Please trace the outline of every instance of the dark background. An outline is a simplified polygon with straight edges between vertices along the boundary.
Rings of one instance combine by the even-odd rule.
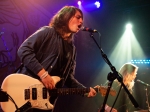
[[[30,35],[42,26],[48,25],[51,17],[62,7],[66,5],[72,5],[77,6],[77,0],[13,0],[0,0],[0,32],[5,32],[0,38],[0,85],[1,85],[5,77],[10,74],[14,72],[20,64],[20,61],[16,53],[18,48],[23,41]],[[84,25],[97,30],[101,33],[101,42],[102,48],[104,52],[109,58],[114,49],[125,30],[125,24],[129,21],[134,25],[132,30],[143,51],[146,55],[143,57],[131,57],[134,59],[139,59],[143,60],[146,59],[150,59],[150,46],[149,42],[150,28],[150,0],[100,0],[102,6],[98,9],[86,7],[86,5],[96,1],[92,0],[83,0]],[[75,35],[75,44],[77,48],[77,64],[76,73],[75,77],[82,83],[87,87],[104,84],[106,82],[108,73],[111,72],[110,67],[106,64],[101,55],[100,51],[90,36],[88,32],[83,32],[81,31]],[[59,107],[57,111],[60,112],[96,112],[102,103],[104,99],[99,93],[96,97],[92,98],[87,98],[79,96],[62,96],[59,100],[57,105]],[[147,109],[145,88],[143,85],[136,82],[134,90],[135,90],[136,94],[134,95],[141,108]],[[149,64],[138,64],[139,70],[136,78],[150,84],[149,80],[150,78],[150,68]],[[120,63],[121,62],[120,58],[117,58],[118,62],[114,62],[116,59],[115,55],[110,61],[117,71],[125,63],[131,60],[125,60],[124,62]],[[93,34],[96,39],[98,42],[98,34]],[[124,55],[120,54],[120,57],[124,57]],[[148,88],[148,98],[149,96],[149,86]],[[139,53],[137,48],[137,55]]]

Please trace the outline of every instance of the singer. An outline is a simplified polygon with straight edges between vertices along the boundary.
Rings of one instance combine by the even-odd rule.
[[[60,85],[59,83],[59,88],[62,88],[64,85],[71,88],[85,88],[85,86],[77,81],[74,76],[75,75],[76,55],[76,50],[73,42],[74,38],[74,34],[78,32],[80,29],[83,23],[83,15],[82,11],[78,8],[73,6],[65,6],[57,12],[50,21],[49,26],[46,26],[42,27],[25,40],[20,47],[18,51],[18,54],[22,63],[23,63],[23,66],[18,72],[28,75],[39,80],[44,84],[46,88],[51,89],[55,88],[54,80],[53,80],[51,76],[58,76],[64,79]],[[87,97],[93,97],[96,95],[96,91],[92,88],[90,88],[90,92],[88,93]],[[33,109],[32,112],[46,112],[43,110]],[[55,111],[55,107],[54,105],[54,109]],[[50,112],[49,109],[48,112]]]
[[[133,106],[132,103],[128,97],[125,91],[124,90],[123,86],[122,88],[120,82],[119,83],[117,79],[115,80],[114,81],[112,87],[112,88],[116,90],[117,94],[121,86],[121,91],[115,105],[113,110],[111,111],[114,112],[112,111],[116,112],[116,109],[119,112],[132,112],[136,110]],[[130,63],[126,63],[120,68],[119,72],[122,76],[123,78],[123,82],[127,88],[131,93],[133,93],[134,81],[135,80],[138,69],[139,68],[135,65]],[[108,102],[107,100],[107,104],[110,108],[109,109],[108,107],[109,111],[105,111],[108,112],[110,111],[110,109],[114,102],[115,98],[116,97],[109,97]],[[105,84],[107,84],[106,82]]]

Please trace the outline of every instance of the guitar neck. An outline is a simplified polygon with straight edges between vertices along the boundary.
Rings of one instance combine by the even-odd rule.
[[[84,95],[85,93],[89,93],[90,92],[90,88],[57,88],[55,89],[49,90],[50,97],[51,96],[55,96],[58,95],[56,96],[63,95]],[[98,88],[94,88],[94,89],[97,93],[101,93],[102,96],[105,96],[107,91],[107,87],[99,86]],[[112,89],[111,89],[109,93],[110,95],[115,96],[116,95],[116,91]]]
[[[90,88],[59,88],[55,89],[49,90],[50,95],[53,95],[51,96],[56,95],[82,95],[86,93],[90,92]],[[99,91],[97,90],[99,89],[95,88],[96,91]]]

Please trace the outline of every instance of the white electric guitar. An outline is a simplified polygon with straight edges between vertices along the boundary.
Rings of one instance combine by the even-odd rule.
[[[55,94],[56,95],[61,95],[74,94],[78,94],[82,95],[89,92],[90,90],[90,88],[60,88],[49,90],[46,89],[42,82],[29,76],[22,74],[9,74],[4,80],[2,84],[1,89],[6,92],[9,97],[9,100],[5,102],[0,102],[2,109],[5,112],[24,112],[31,108],[35,108],[45,110],[49,110],[53,109],[53,105],[49,102],[50,97]],[[94,89],[99,92],[100,92],[102,96],[105,96],[107,89],[107,87],[98,86],[100,87]],[[60,81],[60,78],[57,76],[52,76],[53,79],[55,84]],[[115,96],[116,92],[114,90],[110,90],[110,95]]]

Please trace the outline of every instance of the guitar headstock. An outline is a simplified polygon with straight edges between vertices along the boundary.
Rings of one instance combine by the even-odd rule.
[[[104,86],[99,86],[98,88],[98,92],[100,92],[102,96],[105,96],[107,91],[108,87]],[[111,96],[115,96],[116,95],[116,91],[112,89],[111,88],[109,93]]]

